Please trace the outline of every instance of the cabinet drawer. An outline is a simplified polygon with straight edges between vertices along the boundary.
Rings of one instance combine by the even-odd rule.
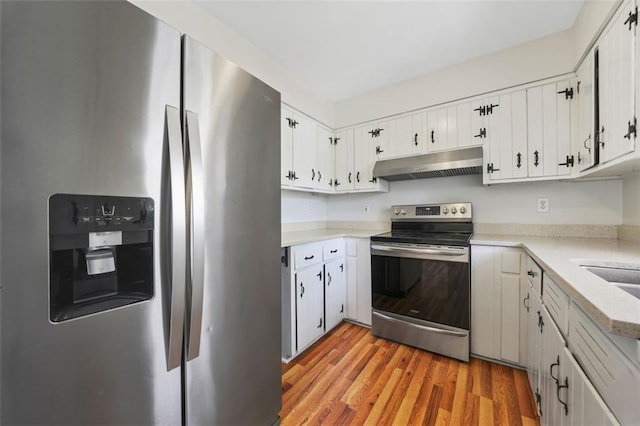
[[[568,330],[568,315],[570,299],[568,295],[545,273],[543,276],[543,294],[542,299],[543,303],[547,308],[551,316],[564,336],[567,336]]]
[[[542,293],[541,291],[542,285],[542,270],[537,264],[531,257],[527,257],[527,275],[529,283],[531,284],[540,297]]]
[[[313,244],[306,244],[292,247],[293,256],[294,260],[294,269],[299,269],[322,262],[322,252],[323,248],[322,243],[315,243]]]
[[[323,258],[325,261],[331,259],[342,256],[344,256],[345,252],[345,247],[344,240],[340,238],[341,239],[336,239],[323,242]]]
[[[636,366],[630,362],[606,335],[573,301],[570,307],[569,322],[570,326],[569,335],[569,347],[596,389],[621,424],[640,424],[640,404],[638,404],[638,389],[640,389],[640,372]]]

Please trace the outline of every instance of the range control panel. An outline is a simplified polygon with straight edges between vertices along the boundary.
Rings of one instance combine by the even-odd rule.
[[[397,205],[391,207],[391,217],[392,221],[397,220],[427,221],[439,221],[466,220],[470,221],[472,218],[472,204],[468,202],[460,202],[458,203],[435,204],[415,205]]]

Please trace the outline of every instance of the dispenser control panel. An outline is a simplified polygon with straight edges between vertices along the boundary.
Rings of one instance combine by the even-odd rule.
[[[154,228],[154,201],[150,198],[121,197],[105,196],[60,194],[55,194],[50,199],[49,205],[50,211],[50,234],[70,234],[92,232],[103,232],[113,230],[149,230]]]

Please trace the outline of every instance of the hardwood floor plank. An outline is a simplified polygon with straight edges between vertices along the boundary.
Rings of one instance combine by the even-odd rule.
[[[343,322],[290,363],[282,366],[283,407],[280,414],[283,426],[314,425],[385,425],[396,426],[429,424],[474,425],[539,425],[526,372],[478,359],[466,363],[375,337],[368,329],[351,323]]]

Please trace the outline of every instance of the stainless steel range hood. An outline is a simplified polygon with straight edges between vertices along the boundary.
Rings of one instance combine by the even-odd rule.
[[[376,161],[373,171],[373,176],[393,181],[436,177],[453,176],[482,173],[483,157],[483,151],[482,147],[473,147],[430,154]]]

